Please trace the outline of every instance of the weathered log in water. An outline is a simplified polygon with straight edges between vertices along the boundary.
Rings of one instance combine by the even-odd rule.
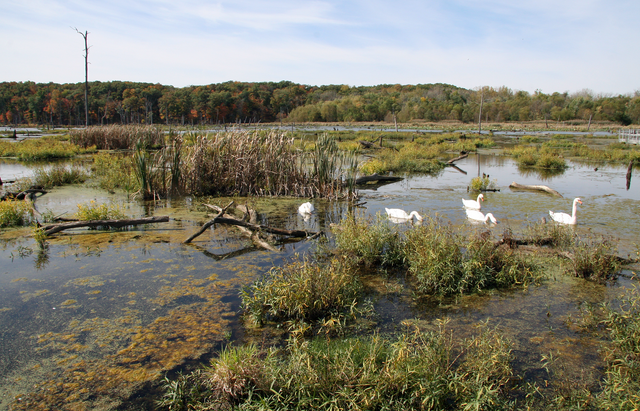
[[[515,182],[512,182],[509,187],[512,188],[526,190],[543,191],[551,194],[556,196],[563,197],[560,193],[546,186],[542,185],[525,185],[519,184]]]
[[[85,227],[100,227],[119,228],[127,226],[164,222],[169,222],[169,216],[155,216],[153,217],[149,217],[137,219],[100,220],[80,221],[75,221],[45,226],[44,229],[46,235],[50,235],[67,229]]]
[[[360,185],[369,183],[374,182],[395,182],[400,181],[404,179],[403,177],[393,176],[384,176],[374,173],[374,174],[367,176],[360,177],[355,180],[355,185]]]
[[[626,189],[629,190],[630,186],[631,176],[632,178],[632,171],[634,162],[635,161],[631,160],[628,166],[627,172],[626,175]]]
[[[225,214],[226,210],[235,203],[232,201],[226,207],[222,208],[215,206],[207,205],[207,206],[220,212],[215,217],[206,223],[194,234],[184,241],[185,245],[189,243],[206,231],[206,229],[215,224],[222,224],[233,225],[241,229],[244,233],[249,235],[254,243],[258,246],[273,251],[278,251],[264,239],[260,237],[260,233],[266,233],[295,238],[316,238],[320,233],[301,230],[289,230],[266,226],[243,220],[248,216],[255,215],[255,211],[249,209],[244,207],[245,216],[241,219]],[[242,206],[238,206],[242,210]]]
[[[36,199],[35,194],[39,194],[43,195],[48,193],[45,190],[36,188],[31,188],[18,193],[7,193],[1,197],[0,196],[0,201],[9,200],[24,200],[27,196],[31,199]]]

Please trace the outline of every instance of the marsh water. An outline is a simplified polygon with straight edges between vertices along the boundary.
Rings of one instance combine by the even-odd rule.
[[[280,253],[256,249],[232,228],[211,228],[189,245],[181,243],[211,217],[204,204],[226,205],[230,199],[212,198],[191,198],[143,203],[118,194],[82,187],[64,187],[52,190],[36,200],[37,211],[69,216],[77,210],[77,204],[93,201],[122,203],[129,216],[168,215],[171,221],[119,231],[76,229],[58,233],[42,248],[36,245],[29,228],[1,232],[0,244],[0,409],[19,408],[27,401],[34,404],[91,397],[95,409],[115,408],[132,393],[144,394],[145,383],[169,371],[205,360],[226,343],[268,338],[265,333],[244,330],[239,309],[239,291],[274,266],[312,251],[319,240],[282,244]],[[517,234],[552,210],[570,213],[573,198],[581,197],[576,232],[586,236],[607,236],[615,239],[620,256],[635,255],[640,229],[640,181],[634,178],[626,189],[625,167],[571,163],[567,171],[553,176],[519,169],[512,160],[488,151],[462,159],[436,176],[408,176],[399,183],[360,189],[362,205],[355,211],[372,217],[390,207],[436,216],[471,233],[488,229],[498,238],[507,227]],[[400,278],[368,278],[380,329],[388,331],[405,328],[408,324],[428,326],[438,319],[449,318],[449,326],[462,336],[473,334],[476,325],[484,321],[499,328],[513,341],[517,372],[533,382],[543,379],[542,356],[554,352],[567,361],[567,373],[586,380],[599,378],[600,366],[597,343],[570,325],[584,305],[613,301],[632,283],[635,267],[631,265],[616,282],[601,286],[554,271],[542,285],[459,298],[446,304],[418,304]],[[340,221],[351,208],[344,203],[312,200],[317,210],[306,222],[296,212],[300,199],[234,199],[238,202],[246,202],[259,212],[262,223],[278,227],[324,231],[330,239],[329,225]],[[476,197],[466,190],[473,177],[485,173],[500,190],[486,193],[482,211],[494,213],[500,224],[488,226],[467,221],[460,199]],[[511,190],[510,182],[544,184],[562,193],[562,198],[539,192]],[[0,177],[29,175],[29,169],[21,165],[0,162]]]

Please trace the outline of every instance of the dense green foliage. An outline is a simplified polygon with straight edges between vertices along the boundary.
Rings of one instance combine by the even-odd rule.
[[[257,122],[270,122],[284,119],[297,122],[395,121],[406,122],[412,120],[478,122],[482,100],[482,122],[532,121],[607,121],[625,125],[640,124],[640,95],[601,96],[585,91],[573,94],[514,91],[506,87],[469,90],[446,84],[386,85],[353,87],[343,85],[308,86],[285,81],[253,83],[233,82],[178,88],[159,84],[114,81],[89,83],[89,122],[94,125],[139,123],[204,124]],[[2,82],[0,86],[0,124],[18,125],[23,124],[84,125],[84,83],[66,84],[23,82]]]

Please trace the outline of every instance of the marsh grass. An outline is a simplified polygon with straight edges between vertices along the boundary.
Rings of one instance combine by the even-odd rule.
[[[347,259],[334,259],[322,264],[313,262],[309,260],[295,261],[280,267],[274,267],[263,278],[244,288],[241,294],[243,308],[251,322],[260,325],[266,322],[289,322],[293,327],[305,323],[314,323],[321,324],[317,321],[323,318],[325,322],[331,318],[341,323],[345,316],[354,315],[354,309],[360,296],[362,286],[353,266]]]
[[[497,180],[491,181],[489,177],[483,176],[485,177],[474,177],[471,181],[469,188],[473,191],[478,192],[497,189]]]
[[[4,201],[0,201],[0,227],[4,228],[7,227],[16,227],[28,225],[32,222],[34,215],[34,210],[32,204],[26,201],[18,201],[6,200]]]
[[[89,172],[81,166],[77,165],[55,164],[49,168],[39,167],[34,170],[34,174],[32,178],[33,184],[44,188],[48,188],[70,184],[77,184],[84,183],[89,177]]]
[[[559,155],[557,151],[552,148],[546,146],[538,147],[519,145],[512,148],[506,149],[505,152],[506,153],[514,158],[519,166],[524,167],[536,168],[552,170],[565,170],[568,166],[564,158]]]
[[[333,227],[332,232],[335,238],[335,246],[338,252],[349,256],[355,263],[370,267],[376,265],[396,265],[402,262],[403,255],[400,247],[402,246],[400,234],[396,229],[391,227],[384,216],[378,215],[373,219],[367,218],[360,214],[351,213],[342,220],[340,224]]]
[[[109,190],[121,189],[129,193],[137,192],[140,188],[135,177],[133,170],[133,156],[117,154],[99,153],[93,156],[93,162],[91,165],[91,177],[95,180],[95,184],[102,189]]]
[[[572,268],[575,276],[602,283],[616,278],[621,268],[621,264],[616,254],[616,250],[611,240],[602,238],[598,239],[579,239],[573,250]]]
[[[506,399],[512,377],[511,360],[511,343],[497,331],[483,324],[478,334],[468,339],[456,341],[441,323],[437,330],[401,334],[395,337],[372,336],[337,339],[316,338],[308,341],[294,341],[285,349],[258,350],[255,346],[226,348],[210,365],[187,376],[180,376],[175,382],[165,378],[165,394],[160,404],[165,409],[317,410],[480,409],[509,409],[514,406]]]
[[[71,130],[70,137],[70,141],[74,144],[84,148],[93,147],[102,150],[108,150],[125,149],[132,150],[138,147],[142,147],[146,149],[160,148],[164,145],[165,139],[165,134],[159,127],[148,125],[110,125],[106,126],[95,126],[79,129]]]
[[[120,219],[125,218],[126,216],[121,205],[104,203],[99,204],[94,201],[96,200],[92,200],[88,203],[84,204],[77,204],[78,211],[74,215],[76,219],[83,221],[101,220]]]
[[[554,224],[547,224],[543,222],[535,222],[528,225],[524,232],[524,239],[529,243],[540,246],[549,246],[553,248],[567,249],[575,244],[576,238],[577,238],[574,230],[570,227],[564,225]]]
[[[35,139],[30,139],[17,142],[10,142],[0,141],[0,157],[14,157],[20,160],[30,161],[71,158],[79,154],[92,153],[96,151],[95,146],[80,147],[75,144],[64,141],[56,137],[43,137]]]

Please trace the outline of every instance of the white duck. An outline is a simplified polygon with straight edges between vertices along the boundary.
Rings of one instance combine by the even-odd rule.
[[[400,222],[396,220],[402,220],[406,221],[411,219],[415,216],[418,221],[422,221],[423,217],[415,211],[411,211],[408,215],[404,210],[400,209],[393,209],[385,208],[386,212],[390,219],[395,222]]]
[[[468,200],[463,198],[462,201],[465,208],[481,210],[481,201],[484,201],[484,197],[482,193],[478,195],[477,200]]]
[[[481,212],[482,211],[470,209],[465,209],[468,218],[472,220],[485,222],[490,221],[495,224],[498,224],[498,222],[492,213],[488,213],[485,215]]]
[[[567,214],[565,213],[549,211],[551,218],[555,221],[562,224],[568,224],[575,225],[577,222],[577,217],[576,213],[577,209],[577,203],[583,204],[580,198],[576,198],[573,200],[572,215]]]

